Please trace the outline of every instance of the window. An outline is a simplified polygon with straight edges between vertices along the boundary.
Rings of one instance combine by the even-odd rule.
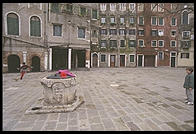
[[[133,11],[131,12],[135,11],[135,3],[130,3],[129,6],[130,11]]]
[[[174,37],[176,36],[176,30],[172,30],[171,32],[171,36]]]
[[[60,9],[59,11],[59,3],[52,3],[51,6],[51,12],[58,13],[59,13]]]
[[[144,4],[142,3],[138,3],[138,11],[144,11]]]
[[[134,55],[130,55],[130,62],[134,62]]]
[[[78,27],[78,38],[85,38],[85,28]]]
[[[117,45],[117,41],[115,40],[110,40],[110,47],[115,47],[116,49]]]
[[[156,40],[152,40],[151,43],[152,48],[153,47],[157,47],[157,41]]]
[[[62,25],[60,24],[53,24],[53,36],[62,36]]]
[[[104,17],[101,18],[101,22],[102,24],[106,23],[106,18]]]
[[[19,19],[17,15],[13,13],[9,13],[7,16],[7,34],[10,35],[19,35]]]
[[[181,58],[189,58],[189,53],[181,53]]]
[[[175,51],[174,53],[173,51],[171,54],[172,57],[175,57],[176,55]]]
[[[152,36],[158,36],[158,30],[154,29],[152,29],[151,32]]]
[[[156,12],[157,10],[157,4],[153,3],[152,5],[151,3],[151,11]]]
[[[135,22],[135,18],[134,17],[130,17],[130,24],[134,24]]]
[[[93,19],[97,19],[98,15],[97,14],[97,10],[94,10],[93,8],[92,13],[92,17]]]
[[[120,3],[119,7],[120,11],[125,11],[126,9],[126,3]]]
[[[66,10],[71,13],[73,12],[73,8],[72,4],[66,4]]]
[[[153,16],[152,18],[151,16],[151,24],[153,25],[157,25],[157,18]]]
[[[105,62],[106,58],[106,55],[101,54],[101,62]]]
[[[177,21],[176,18],[172,17],[171,21],[171,25],[174,26],[176,26],[177,23],[175,22]]]
[[[125,29],[119,29],[119,35],[125,35],[126,34]]]
[[[170,45],[172,47],[176,47],[176,41],[175,40],[171,40]]]
[[[102,11],[106,11],[106,4],[102,4],[104,3],[100,4],[100,10]]]
[[[115,29],[110,29],[110,35],[117,35],[117,30]]]
[[[182,24],[183,24],[187,25],[188,23],[188,12],[186,11],[184,11],[182,15]]]
[[[128,46],[131,47],[136,47],[136,40],[129,40],[129,42]]]
[[[100,47],[105,48],[106,48],[107,44],[106,40],[101,40]]]
[[[159,36],[163,36],[164,34],[164,30],[162,29],[160,30],[158,30],[158,34]]]
[[[138,29],[138,35],[140,36],[144,36],[144,29],[140,29],[139,31]]]
[[[86,8],[80,7],[80,14],[81,16],[85,16],[86,14]]]
[[[186,39],[190,37],[190,31],[184,31],[182,32],[182,36],[185,40]]]
[[[161,17],[159,19],[159,24],[157,25],[162,26],[164,25],[164,19],[165,18]]]
[[[115,23],[115,17],[111,17],[110,19],[110,23]]]
[[[164,12],[164,4],[158,4],[158,12]]]
[[[138,40],[139,47],[144,47],[144,40]]]
[[[101,35],[107,35],[107,29],[101,29]]]
[[[145,17],[139,16],[139,22],[138,20],[139,25],[144,25],[144,18]]]
[[[125,47],[125,40],[120,40],[120,47]]]
[[[110,4],[110,9],[111,11],[115,11],[116,9],[116,4]]]
[[[164,47],[164,40],[159,40],[158,43],[159,48],[160,47]]]
[[[120,19],[120,23],[123,24],[124,24],[124,17],[121,17]]]
[[[36,16],[34,16],[30,18],[30,35],[32,36],[36,36],[40,37],[41,35],[41,26],[40,19]]]
[[[97,31],[95,30],[93,30],[92,35],[92,37],[97,37]]]
[[[135,35],[136,33],[136,29],[129,29],[129,35]]]
[[[162,52],[158,52],[159,61],[160,60],[164,60],[164,53]]]

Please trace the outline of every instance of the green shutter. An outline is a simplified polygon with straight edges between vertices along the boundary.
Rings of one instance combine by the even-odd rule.
[[[40,38],[41,34],[41,26],[40,21],[36,21],[32,20],[30,22],[30,30],[31,36],[39,36]]]
[[[7,17],[7,24],[8,34],[11,35],[19,35],[19,23],[18,18],[15,18]]]

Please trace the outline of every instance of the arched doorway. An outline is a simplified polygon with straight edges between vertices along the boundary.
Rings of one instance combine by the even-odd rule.
[[[93,54],[93,67],[98,67],[98,55],[97,54]]]
[[[32,65],[30,65],[34,68],[32,68],[32,72],[39,72],[40,70],[40,58],[38,56],[34,56],[33,58],[32,56]]]
[[[19,56],[15,55],[9,55],[8,58],[8,72],[11,73],[15,73],[20,71],[16,68],[18,68],[20,67],[20,60]]]

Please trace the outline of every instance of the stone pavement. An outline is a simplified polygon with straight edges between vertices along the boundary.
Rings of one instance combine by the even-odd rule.
[[[184,68],[100,68],[98,69],[91,69],[91,71],[73,71],[78,77],[79,86],[77,95],[83,95],[85,102],[73,112],[63,113],[36,114],[30,115],[24,115],[25,111],[39,99],[42,98],[43,87],[40,83],[41,78],[55,72],[49,72],[29,73],[25,75],[23,80],[14,81],[18,73],[3,74],[3,131],[35,131],[83,131],[100,131],[104,130],[107,131],[111,130],[120,131],[154,131],[158,130],[163,131],[167,130],[170,131],[194,131],[194,106],[191,106],[184,103],[185,95],[185,91],[182,87],[186,73]]]

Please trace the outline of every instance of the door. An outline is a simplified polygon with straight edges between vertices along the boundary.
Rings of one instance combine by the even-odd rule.
[[[153,55],[145,55],[144,60],[144,66],[147,67],[154,67],[155,65],[155,56]]]
[[[120,55],[120,67],[125,67],[125,55]]]
[[[8,58],[8,72],[11,73],[15,73],[20,71],[16,69],[19,68],[20,66],[20,60],[19,56],[15,55],[9,55]]]
[[[40,70],[40,58],[38,56],[34,56],[32,59],[32,65],[33,69],[32,67],[32,72],[39,72]]]
[[[115,67],[115,55],[111,55],[110,58],[110,67]]]
[[[171,57],[171,67],[175,67],[175,57]]]
[[[93,67],[98,67],[98,58],[97,54],[93,54]]]
[[[143,55],[138,55],[138,66],[142,66],[142,61]]]

